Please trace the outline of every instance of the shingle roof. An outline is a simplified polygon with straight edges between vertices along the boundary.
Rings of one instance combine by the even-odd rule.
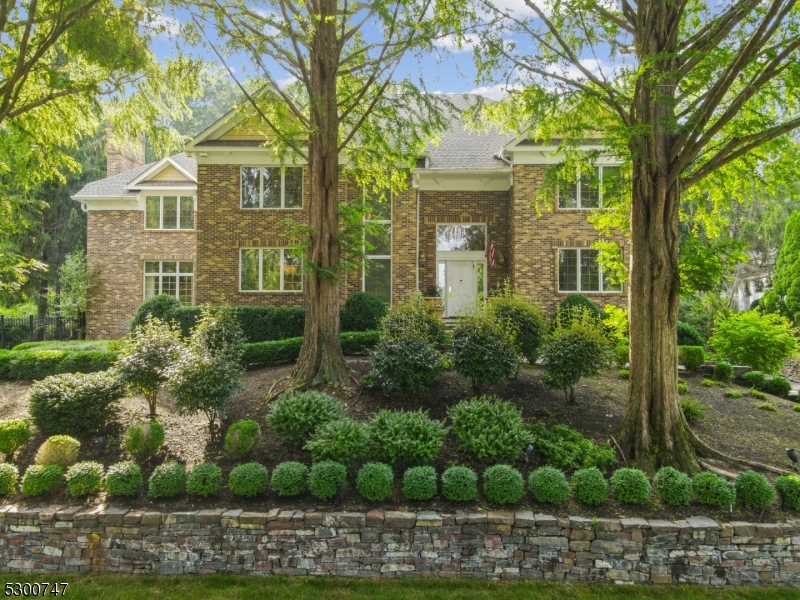
[[[127,186],[139,176],[159,161],[155,161],[150,163],[110,177],[89,183],[76,193],[74,197],[85,198],[124,198],[128,197],[135,198],[139,192],[135,190],[126,190]],[[196,160],[182,153],[169,157],[196,178],[197,174]],[[158,182],[167,186],[176,184],[173,182]]]

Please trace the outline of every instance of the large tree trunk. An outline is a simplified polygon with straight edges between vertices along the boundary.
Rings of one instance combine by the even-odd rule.
[[[337,240],[338,228],[338,115],[336,81],[340,50],[338,46],[335,26],[336,0],[321,0],[318,4],[320,21],[310,53],[311,105],[311,132],[309,142],[310,190],[309,197],[309,225],[312,231],[304,278],[305,322],[303,344],[293,374],[295,382],[307,385],[315,385],[328,382],[341,385],[348,378],[349,372],[341,349],[338,296],[339,287],[336,270],[340,259],[340,248]]]

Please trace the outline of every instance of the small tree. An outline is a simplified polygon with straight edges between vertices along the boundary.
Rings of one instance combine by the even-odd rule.
[[[518,364],[517,348],[514,341],[513,333],[501,324],[484,315],[461,317],[453,332],[453,361],[455,369],[458,373],[471,379],[474,394],[479,396],[484,385],[498,383],[508,380],[517,372]]]
[[[169,379],[169,373],[173,364],[181,355],[184,345],[179,329],[175,326],[151,317],[144,324],[134,330],[131,341],[123,347],[115,364],[122,380],[125,384],[144,395],[149,407],[151,419],[155,419],[159,392]]]
[[[519,349],[519,353],[527,360],[529,364],[533,365],[538,357],[543,341],[546,330],[545,319],[539,306],[516,293],[507,279],[503,286],[499,289],[497,295],[493,296],[488,306],[489,315],[496,321],[504,325],[506,330],[513,331],[515,343]]]
[[[82,248],[78,248],[65,256],[64,262],[59,269],[60,291],[58,305],[61,315],[69,318],[76,317],[85,312],[89,293],[92,288],[97,284],[99,277],[99,272],[95,265],[89,263]]]
[[[783,302],[785,309],[795,322],[800,321],[800,212],[793,212],[786,224],[783,243],[777,256],[774,275],[774,290]],[[777,303],[775,298],[772,302]]]
[[[567,404],[573,404],[575,400],[574,389],[581,377],[597,374],[611,359],[611,346],[602,324],[593,313],[581,307],[570,308],[568,318],[554,320],[553,328],[546,341],[542,353],[545,369],[542,379],[547,385],[563,390]]]

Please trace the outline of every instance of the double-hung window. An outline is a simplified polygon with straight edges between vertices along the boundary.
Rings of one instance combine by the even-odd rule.
[[[193,280],[194,276],[193,261],[145,261],[144,266],[144,300],[160,294],[168,294],[174,296],[184,305],[193,305]]]
[[[293,254],[293,250],[286,248],[240,248],[240,291],[260,291],[267,292],[290,291],[302,291],[302,259]]]
[[[392,279],[392,194],[390,190],[386,190],[381,194],[371,195],[366,193],[365,200],[368,210],[365,219],[370,231],[365,237],[365,266],[363,280],[363,291],[375,293],[387,303],[391,303]]]
[[[298,209],[302,208],[303,167],[241,167],[241,209]]]
[[[577,181],[569,183],[559,189],[558,198],[558,205],[560,209],[593,209],[602,208],[604,197],[616,193],[621,177],[621,168],[617,166],[598,166],[593,168],[591,172],[581,174]]]
[[[601,266],[598,262],[599,251],[587,248],[558,249],[558,279],[560,292],[618,292],[622,289],[619,284],[614,283],[606,277]]]
[[[166,196],[146,196],[145,219],[145,229],[158,230],[189,230],[194,229],[194,219],[195,205],[193,196]]]

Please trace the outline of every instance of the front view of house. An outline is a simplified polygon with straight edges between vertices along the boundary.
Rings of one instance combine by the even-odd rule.
[[[87,258],[99,269],[99,283],[93,291],[87,310],[87,337],[108,340],[124,336],[140,302],[159,293],[174,294],[183,304],[208,304],[302,306],[302,260],[295,256],[283,220],[307,222],[308,168],[301,163],[281,168],[279,159],[266,148],[256,125],[231,112],[191,141],[183,153],[145,165],[142,149],[108,147],[108,178],[88,184],[73,197],[88,213]],[[618,160],[598,159],[594,178],[579,181],[559,194],[554,210],[537,211],[531,202],[543,182],[546,168],[559,160],[556,147],[497,133],[471,133],[455,118],[438,146],[430,147],[410,173],[407,189],[375,204],[369,216],[381,233],[369,241],[368,268],[346,276],[340,287],[342,301],[355,291],[372,291],[394,305],[414,291],[439,286],[444,292],[446,317],[456,316],[475,307],[493,288],[508,278],[518,291],[550,310],[567,294],[581,292],[600,304],[626,305],[623,288],[605,279],[591,245],[600,237],[586,217],[603,206],[602,180],[619,176]],[[343,177],[339,187],[341,201],[361,196],[363,191]],[[627,258],[628,243],[622,235],[616,241]]]

